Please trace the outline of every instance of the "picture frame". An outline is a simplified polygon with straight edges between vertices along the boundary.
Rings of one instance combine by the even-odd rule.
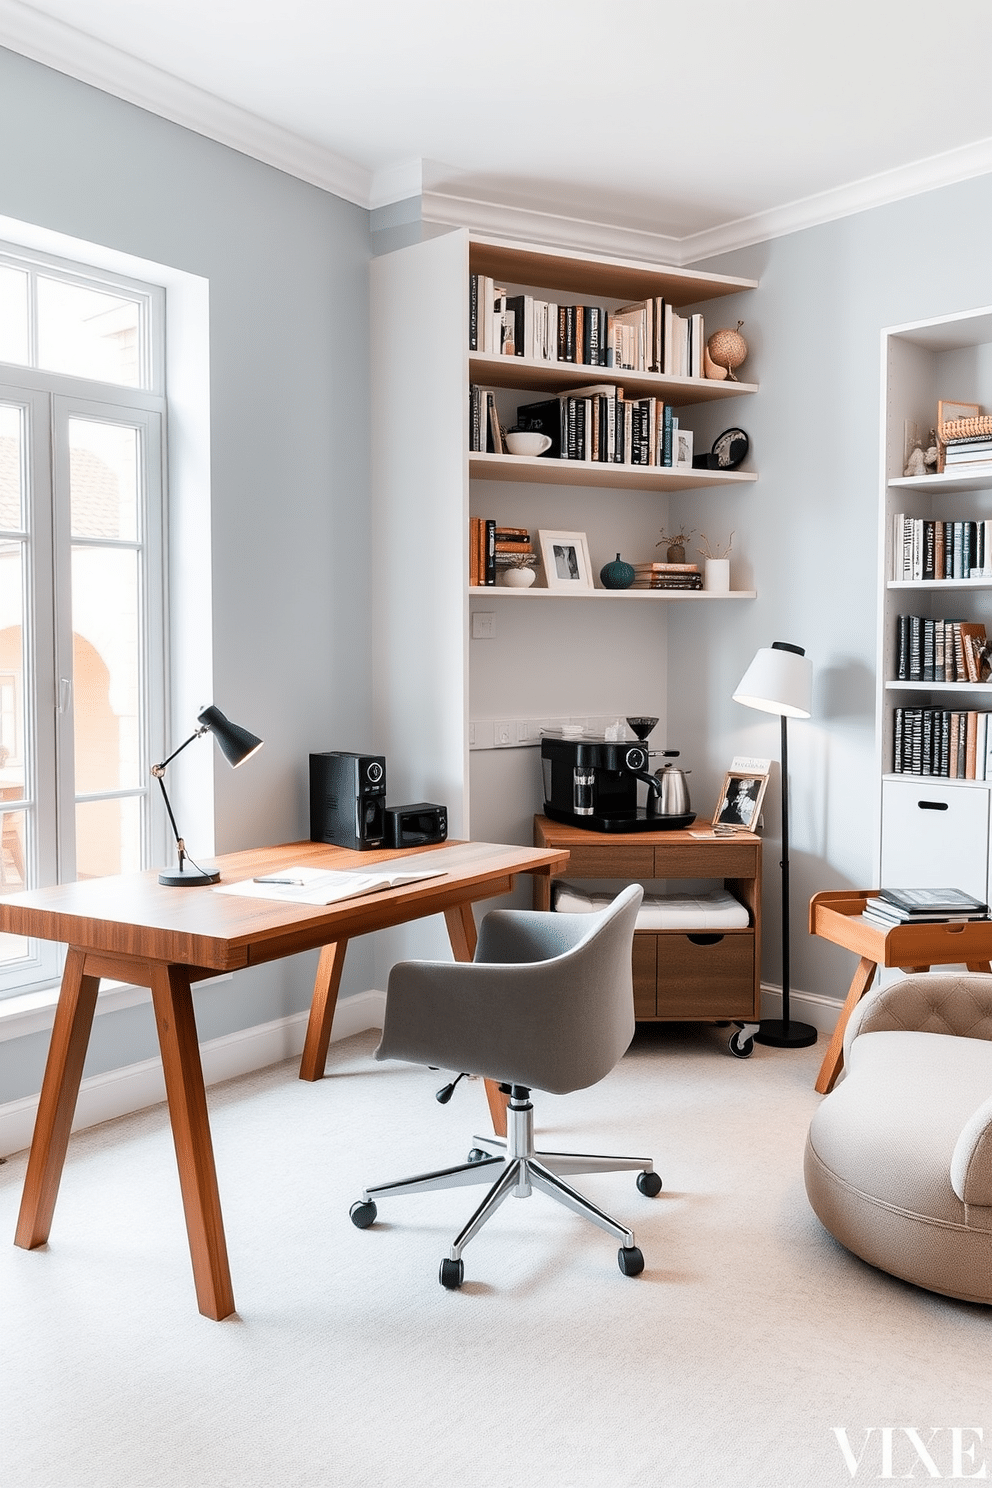
[[[756,831],[762,802],[769,778],[769,774],[746,769],[731,768],[725,775],[712,820],[713,829],[744,831]]]
[[[591,591],[593,587],[591,564],[586,534],[581,532],[554,531],[541,529],[537,533],[547,589],[558,592],[574,592]]]
[[[977,417],[981,415],[982,409],[980,404],[940,399],[938,403],[937,420],[937,428],[951,420],[963,418]],[[938,453],[937,473],[945,473],[945,447],[938,437],[937,447]]]
[[[674,442],[673,451],[673,468],[687,470],[691,470],[693,466],[693,431],[679,427],[674,430],[673,438]]]

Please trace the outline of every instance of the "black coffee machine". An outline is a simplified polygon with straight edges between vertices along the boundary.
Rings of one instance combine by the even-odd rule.
[[[687,827],[695,818],[693,812],[680,816],[660,816],[652,809],[660,796],[660,782],[649,770],[650,753],[645,741],[658,719],[635,717],[626,720],[638,737],[638,742],[609,740],[605,736],[543,737],[541,750],[545,801],[544,810],[549,819],[594,831],[619,833]],[[648,789],[646,806],[638,806],[638,782],[644,782]]]

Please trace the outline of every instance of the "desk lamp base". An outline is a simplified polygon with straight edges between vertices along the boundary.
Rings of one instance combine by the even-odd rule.
[[[193,870],[189,871],[183,869],[174,871],[164,871],[159,874],[158,881],[161,885],[176,887],[197,887],[219,883],[221,876],[219,871],[206,872],[201,870]]]

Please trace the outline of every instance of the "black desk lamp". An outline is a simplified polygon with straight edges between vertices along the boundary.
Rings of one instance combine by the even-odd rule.
[[[782,1019],[763,1019],[755,1036],[757,1042],[777,1047],[798,1048],[810,1046],[818,1040],[816,1027],[790,1019],[789,856],[787,721],[789,717],[808,718],[811,712],[811,665],[802,647],[777,641],[770,648],[760,648],[733,695],[735,700],[758,710],[780,715],[781,739],[782,897],[781,913],[782,933]]]
[[[202,870],[194,863],[190,869],[186,867],[187,862],[192,863],[186,852],[184,841],[180,835],[165,786],[164,777],[166,768],[177,755],[197,738],[211,731],[225,757],[233,768],[241,765],[261,748],[263,741],[245,729],[227,719],[220,709],[212,705],[200,712],[197,720],[200,725],[189,738],[162,762],[152,766],[151,773],[158,781],[175,838],[178,852],[178,871],[163,871],[159,876],[159,883],[167,886],[184,887],[214,884],[220,881],[220,872]]]

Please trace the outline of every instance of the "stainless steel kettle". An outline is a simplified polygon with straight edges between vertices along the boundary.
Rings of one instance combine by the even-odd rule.
[[[678,816],[687,815],[690,811],[690,799],[686,777],[689,771],[684,771],[671,762],[679,756],[678,750],[664,750],[663,757],[669,762],[654,772],[655,778],[659,782],[657,792],[650,792],[648,806],[650,816]]]

